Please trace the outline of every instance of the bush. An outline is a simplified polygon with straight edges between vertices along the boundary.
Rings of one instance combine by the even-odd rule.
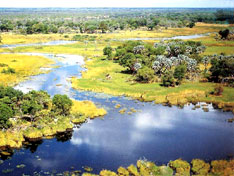
[[[221,96],[224,90],[222,85],[216,85],[214,89],[214,95],[219,96]]]
[[[71,99],[66,95],[60,95],[58,94],[54,96],[52,100],[53,107],[52,109],[56,114],[61,115],[69,115],[70,113],[70,112],[72,105],[73,104]]]
[[[211,60],[211,63],[212,65],[210,69],[211,75],[211,79],[216,82],[220,82],[223,78],[230,77],[232,77],[234,74],[234,57],[232,56],[224,56],[220,55],[220,56]]]
[[[175,81],[173,75],[173,73],[168,71],[167,71],[162,78],[162,86],[168,87],[172,86],[170,87],[174,87],[175,85]]]
[[[9,120],[9,117],[10,119],[13,115],[13,112],[11,108],[7,105],[0,102],[0,129],[3,128],[8,128],[11,124]]]
[[[106,55],[108,59],[111,59],[112,57],[112,47],[108,46],[104,48],[103,51],[103,55]]]
[[[187,69],[185,65],[180,65],[176,67],[174,73],[174,78],[178,79],[177,80],[177,84],[181,84],[181,81],[184,79],[186,71],[187,71]]]
[[[149,82],[153,80],[154,76],[154,71],[150,68],[146,67],[142,67],[144,68],[139,69],[136,75],[136,80],[142,82]]]
[[[228,36],[230,32],[229,29],[224,30],[222,31],[223,30],[219,31],[219,33],[221,37],[221,39],[227,39]]]
[[[12,74],[16,73],[15,70],[15,69],[9,67],[7,69],[3,69],[2,72],[2,73],[7,74]]]
[[[195,25],[195,23],[194,22],[190,22],[188,25],[189,28],[193,28]]]

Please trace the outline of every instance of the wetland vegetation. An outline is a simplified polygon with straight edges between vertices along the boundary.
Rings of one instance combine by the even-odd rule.
[[[51,174],[64,175],[77,175],[82,174],[86,176],[98,174],[102,176],[121,175],[125,176],[170,175],[224,175],[228,176],[234,174],[233,151],[231,144],[233,140],[234,86],[234,44],[233,9],[201,9],[107,8],[55,9],[57,8],[34,9],[0,8],[0,148],[0,167],[4,175],[13,174],[24,175],[25,173],[47,175]],[[47,148],[52,153],[66,151],[61,158],[67,158],[66,154],[70,157],[69,165],[70,169],[64,163],[60,163],[63,159],[45,160]],[[187,140],[195,136],[197,140],[201,139],[208,147],[203,147],[196,143],[183,141],[182,133],[188,133]],[[222,142],[214,148],[213,154],[208,152],[211,143],[215,145],[213,135]],[[165,143],[175,146],[182,153],[164,154],[171,150]],[[167,118],[170,108],[175,105],[185,109],[172,109],[177,115]],[[186,120],[194,109],[202,118]],[[173,139],[169,137],[172,133],[172,126],[176,126],[178,139]],[[197,154],[192,145],[199,145],[204,156]],[[161,152],[159,158],[153,154],[156,145]],[[74,167],[76,160],[80,163],[78,167],[85,167],[81,172]],[[33,153],[28,156],[23,152],[28,148]],[[25,163],[18,163],[21,153]],[[197,128],[208,128],[201,133]],[[187,130],[187,124],[196,134]],[[114,164],[109,162],[113,162],[112,154],[114,159],[120,159]],[[167,105],[166,109],[154,104]],[[135,149],[136,153],[131,150],[127,142]],[[143,159],[145,155],[149,157],[150,161]],[[141,151],[142,146],[150,151]],[[77,146],[81,151],[77,154],[77,149],[73,146]],[[229,136],[219,136],[218,132]],[[187,148],[187,143],[195,152]],[[126,146],[127,155],[122,149]],[[154,140],[161,142],[160,147]],[[11,168],[11,159],[15,169]],[[74,160],[73,156],[82,157]],[[40,144],[43,149],[37,149]],[[182,148],[180,142],[186,146]],[[99,156],[101,163],[97,163]],[[191,151],[191,156],[186,152]]]

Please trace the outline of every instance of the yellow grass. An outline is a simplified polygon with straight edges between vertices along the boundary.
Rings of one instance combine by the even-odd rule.
[[[74,34],[39,34],[25,35],[10,33],[3,33],[1,34],[2,38],[2,43],[5,44],[19,44],[34,43],[38,43],[51,41],[58,40],[70,40],[72,35]],[[64,35],[68,35],[70,37],[68,38],[64,38]]]
[[[93,102],[89,101],[75,101],[74,99],[72,108],[71,113],[74,114],[81,114],[85,116],[90,118],[94,118],[96,117],[105,115],[107,112],[106,113],[105,109],[96,107],[96,106]]]
[[[9,67],[15,69],[16,73],[12,74],[9,74],[1,73],[3,69],[7,69],[7,66],[3,67],[0,67],[0,84],[3,85],[13,85],[29,77],[29,76],[38,74],[43,73],[43,71],[39,69],[42,67],[46,67],[50,66],[53,62],[52,60],[42,57],[38,56],[32,56],[17,54],[0,54],[0,63],[3,64],[7,64],[8,66]]]

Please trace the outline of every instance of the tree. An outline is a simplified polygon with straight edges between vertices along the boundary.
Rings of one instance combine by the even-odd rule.
[[[2,43],[2,38],[0,34],[0,43]]]
[[[174,78],[178,79],[177,80],[177,84],[181,84],[181,81],[184,79],[186,71],[187,70],[185,65],[180,65],[176,67],[174,73]]]
[[[108,27],[104,21],[102,21],[101,23],[100,21],[99,28],[102,32],[103,33],[105,33],[108,29]]]
[[[190,22],[188,25],[189,28],[193,28],[195,25],[195,23],[194,22]]]
[[[218,57],[212,59],[211,62],[212,65],[210,69],[211,75],[211,79],[216,82],[218,82],[222,80],[222,78],[229,77],[233,77],[234,75],[234,56],[222,56],[222,55]]]
[[[71,108],[73,103],[72,104],[72,100],[66,95],[60,95],[58,94],[54,96],[52,100],[53,105],[52,110],[56,113],[54,114],[63,115],[69,115],[70,113]]]
[[[142,67],[144,68],[139,69],[136,75],[136,80],[140,82],[151,82],[149,81],[153,80],[154,76],[154,71],[150,68],[146,67]]]
[[[168,87],[172,87],[170,86],[174,87],[175,85],[175,81],[173,75],[174,74],[170,71],[168,71],[163,75],[162,80],[162,86]]]
[[[108,59],[111,59],[112,57],[112,47],[108,46],[104,48],[103,51],[103,55],[106,55]]]
[[[220,30],[219,33],[221,37],[221,39],[227,39],[228,36],[230,32],[229,29],[225,29],[227,30],[222,30],[224,31]]]
[[[134,54],[132,53],[126,53],[128,54],[124,55],[124,57],[119,60],[120,65],[121,65],[125,67],[129,68],[129,70],[133,71],[133,67],[136,62],[136,58]]]
[[[13,112],[11,108],[7,105],[0,102],[0,129],[4,128],[8,128],[11,124],[9,120],[9,118],[13,117]]]

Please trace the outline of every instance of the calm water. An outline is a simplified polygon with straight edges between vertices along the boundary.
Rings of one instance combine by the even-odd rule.
[[[77,170],[83,170],[83,166],[89,166],[94,169],[94,173],[98,173],[103,168],[116,171],[119,166],[127,166],[135,162],[142,157],[160,164],[165,164],[174,159],[181,158],[189,161],[195,158],[203,159],[208,161],[216,159],[225,159],[234,155],[234,136],[233,123],[229,123],[225,120],[232,117],[232,113],[215,110],[209,105],[209,112],[205,112],[201,109],[193,110],[194,105],[186,106],[182,109],[175,107],[168,107],[151,103],[140,102],[124,97],[115,97],[100,93],[95,93],[73,90],[68,78],[72,76],[81,76],[80,71],[85,70],[81,67],[84,64],[82,56],[66,55],[38,54],[33,55],[42,55],[55,60],[60,67],[55,69],[51,69],[51,73],[34,76],[29,80],[19,84],[16,88],[26,92],[32,90],[46,90],[52,95],[59,93],[66,94],[72,98],[79,100],[93,100],[98,106],[106,108],[108,114],[103,118],[99,118],[90,121],[75,129],[70,133],[58,135],[53,139],[40,141],[34,144],[28,145],[24,148],[20,150],[16,150],[11,158],[4,160],[4,164],[0,164],[0,171],[7,168],[15,170],[11,173],[5,175],[17,175],[39,173],[43,175],[50,173],[58,173],[69,170],[72,171],[73,167]],[[122,115],[118,111],[120,110],[113,107],[117,104],[121,104],[123,108],[127,108],[128,113],[132,107],[138,111],[130,115],[126,113]],[[26,168],[18,169],[15,167],[20,164],[25,164]],[[34,53],[24,53],[29,55]]]

